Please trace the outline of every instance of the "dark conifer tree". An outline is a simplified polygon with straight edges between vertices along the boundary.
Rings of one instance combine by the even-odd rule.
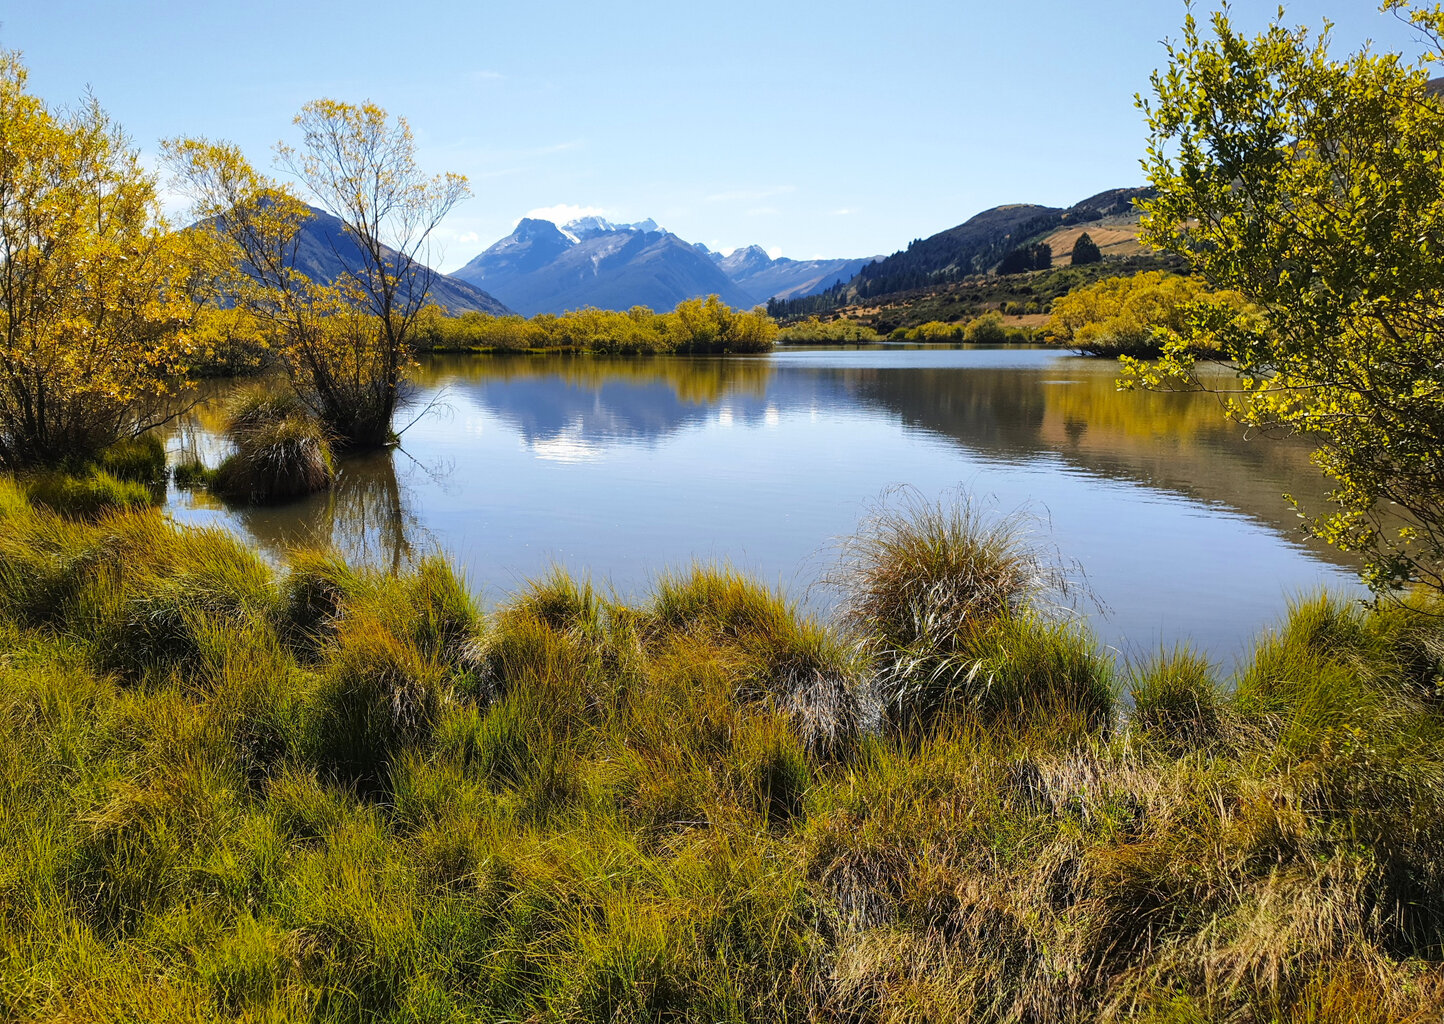
[[[1033,256],[1028,248],[1019,248],[1009,251],[1003,258],[998,269],[999,275],[1007,275],[1023,273],[1033,269]]]
[[[1091,238],[1089,234],[1085,232],[1076,241],[1071,254],[1071,263],[1075,266],[1087,265],[1101,262],[1103,258],[1100,248]]]

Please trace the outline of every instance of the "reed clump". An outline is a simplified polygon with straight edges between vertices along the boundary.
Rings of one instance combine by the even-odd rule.
[[[846,631],[808,620],[780,594],[723,567],[699,566],[660,578],[648,600],[629,604],[559,570],[483,615],[444,558],[431,556],[390,575],[311,551],[275,568],[225,533],[180,527],[149,511],[70,519],[31,503],[20,484],[0,479],[0,994],[7,1020],[285,1021],[520,1020],[611,1021],[1355,1022],[1438,1021],[1444,1009],[1444,615],[1425,596],[1371,609],[1322,597],[1300,602],[1231,681],[1185,649],[1130,668],[1131,706],[1112,701],[1112,668],[1065,617],[1051,615],[1027,556],[934,515],[914,537],[872,530]],[[967,666],[955,676],[909,675],[899,651],[921,664]],[[886,573],[877,540],[907,562]],[[985,558],[1004,570],[1005,581],[987,585]]]

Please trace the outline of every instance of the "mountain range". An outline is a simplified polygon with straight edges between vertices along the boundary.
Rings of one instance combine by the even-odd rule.
[[[773,299],[790,299],[817,293],[840,281],[845,282],[851,279],[864,267],[882,257],[800,261],[784,258],[774,259],[758,246],[753,245],[733,252],[724,258],[716,253],[709,254],[737,285],[755,296],[758,303]]]
[[[758,245],[746,246],[724,255],[700,243],[689,243],[650,220],[619,224],[592,215],[559,226],[548,219],[522,218],[513,231],[450,275],[437,274],[431,283],[431,300],[453,314],[476,310],[499,316],[513,311],[528,316],[592,306],[623,310],[639,304],[663,312],[685,299],[715,294],[732,307],[749,308],[775,299],[784,313],[809,297],[832,304],[919,288],[990,270],[1014,247],[1041,241],[1051,245],[1056,263],[1065,263],[1077,236],[1087,230],[1107,255],[1131,255],[1139,250],[1137,201],[1149,194],[1146,189],[1124,188],[1099,193],[1066,208],[1014,203],[995,207],[888,256],[803,261],[772,257]],[[317,280],[334,280],[359,253],[337,218],[315,208],[303,226],[297,252],[297,267]]]
[[[773,298],[806,295],[851,278],[873,258],[805,261],[774,259],[757,245],[739,249],[725,257],[701,244],[688,243],[650,220],[616,225],[597,216],[561,224],[524,217],[513,231],[453,273],[452,277],[487,291],[521,314],[558,313],[586,306],[621,310],[640,304],[656,310],[670,310],[682,299],[715,294],[732,307],[749,308]]]
[[[345,230],[341,220],[318,208],[310,207],[311,217],[302,224],[298,233],[294,266],[313,280],[331,282],[341,277],[347,266],[358,267],[364,264],[359,246]],[[512,311],[491,294],[474,285],[436,271],[430,283],[428,301],[442,307],[452,315],[473,311],[502,315]]]

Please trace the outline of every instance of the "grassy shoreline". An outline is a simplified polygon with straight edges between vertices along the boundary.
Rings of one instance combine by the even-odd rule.
[[[304,552],[277,570],[227,533],[177,527],[152,510],[75,520],[33,506],[11,481],[0,479],[0,1004],[10,1020],[255,1021],[1438,1021],[1444,999],[1444,624],[1424,601],[1370,610],[1323,598],[1301,603],[1230,682],[1184,650],[1132,669],[1107,662],[1087,635],[1038,611],[1039,566],[988,526],[939,508],[870,523],[837,580],[851,592],[846,626],[805,621],[781,596],[725,570],[698,568],[662,578],[649,600],[626,606],[556,573],[484,617],[443,558],[429,557],[394,577]]]

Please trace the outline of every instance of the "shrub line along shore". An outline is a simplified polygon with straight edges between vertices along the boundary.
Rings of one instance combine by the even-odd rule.
[[[805,619],[780,595],[726,569],[698,567],[662,577],[647,601],[625,605],[558,571],[484,617],[443,557],[424,557],[398,575],[348,565],[328,552],[297,552],[278,569],[224,531],[179,527],[155,511],[33,503],[19,483],[0,479],[0,1000],[11,1021],[241,1021],[1438,1021],[1444,1000],[1444,624],[1436,597],[1366,608],[1323,597],[1299,603],[1226,687],[1187,649],[1120,668],[1074,623],[1045,613],[1051,574],[1008,531],[967,509],[904,503],[865,523],[830,582],[843,588],[845,617],[831,626]]]

